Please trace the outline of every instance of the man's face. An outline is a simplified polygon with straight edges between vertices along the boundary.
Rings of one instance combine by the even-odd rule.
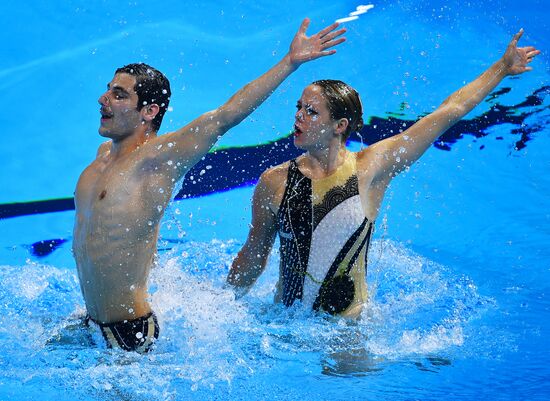
[[[101,106],[100,110],[101,116],[99,131],[99,135],[110,138],[114,141],[121,140],[133,134],[138,126],[143,123],[140,113],[137,109],[138,96],[134,89],[136,82],[135,76],[124,73],[120,73],[115,75],[111,82],[108,85],[107,91],[99,97],[98,101]]]

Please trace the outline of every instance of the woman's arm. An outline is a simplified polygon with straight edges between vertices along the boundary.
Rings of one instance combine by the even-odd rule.
[[[264,270],[267,263],[268,257],[272,248],[277,230],[276,221],[276,217],[272,210],[271,206],[274,197],[273,184],[275,183],[269,181],[269,171],[262,174],[254,192],[252,203],[252,221],[246,242],[238,254],[233,263],[226,281],[237,289],[237,296],[242,296],[247,292]]]
[[[478,104],[508,75],[516,75],[533,69],[527,65],[540,51],[531,46],[520,48],[516,46],[524,31],[520,30],[510,42],[504,55],[476,79],[452,94],[433,112],[420,120],[404,132],[376,143],[363,151],[365,159],[367,155],[372,164],[367,167],[375,170],[375,181],[388,183],[392,178],[417,160],[431,145],[444,132],[467,114]]]

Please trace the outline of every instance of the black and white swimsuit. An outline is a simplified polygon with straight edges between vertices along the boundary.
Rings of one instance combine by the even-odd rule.
[[[330,280],[338,274],[346,273],[351,276],[355,287],[355,298],[362,303],[366,298],[365,266],[373,225],[365,216],[359,195],[355,153],[348,153],[345,162],[330,176],[320,179],[309,179],[300,172],[295,159],[290,161],[285,191],[278,215],[278,231],[280,239],[280,280],[278,297],[284,305],[291,306],[297,298],[301,300],[304,307],[318,310],[320,305],[319,292],[323,283],[330,285]]]

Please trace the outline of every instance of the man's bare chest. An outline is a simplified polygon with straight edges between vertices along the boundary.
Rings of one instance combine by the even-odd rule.
[[[138,189],[135,184],[131,173],[117,165],[109,166],[105,166],[100,163],[94,162],[84,170],[80,177],[77,185],[75,197],[78,206],[90,207],[95,204],[102,203],[110,203],[114,201],[124,200],[123,198],[129,196]]]

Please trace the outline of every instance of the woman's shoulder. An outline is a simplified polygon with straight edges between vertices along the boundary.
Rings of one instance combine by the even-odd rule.
[[[356,157],[357,166],[358,170],[367,171],[374,171],[380,163],[381,159],[387,155],[383,152],[383,148],[376,143],[365,148],[355,153]]]
[[[290,160],[280,164],[269,168],[261,174],[258,184],[258,186],[262,188],[273,195],[278,195],[284,188],[288,174],[288,170],[290,165]]]
[[[280,164],[269,168],[262,173],[260,179],[263,183],[275,182],[285,181],[288,174],[288,170],[290,165],[290,160]]]

